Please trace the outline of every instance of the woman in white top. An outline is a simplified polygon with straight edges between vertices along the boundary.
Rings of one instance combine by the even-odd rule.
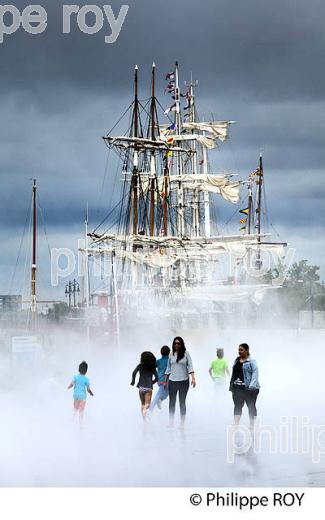
[[[174,419],[177,396],[179,393],[179,400],[181,419],[181,427],[184,427],[186,412],[186,398],[189,387],[189,376],[191,376],[191,384],[193,388],[196,386],[195,376],[192,363],[191,357],[185,347],[184,340],[180,337],[175,337],[172,346],[172,351],[169,357],[167,368],[165,373],[168,380],[170,428],[174,426]]]

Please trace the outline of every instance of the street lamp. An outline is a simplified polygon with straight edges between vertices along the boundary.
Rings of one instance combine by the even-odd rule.
[[[70,280],[69,282],[65,287],[65,293],[67,297],[68,295],[69,301],[69,309],[71,306],[71,297],[73,294],[73,301],[74,305],[72,306],[76,307],[76,295],[80,293],[80,287],[78,282],[75,279],[71,282]]]
[[[69,281],[69,282],[65,287],[65,295],[68,296],[68,301],[69,309],[71,306],[71,302],[72,286],[71,281]]]
[[[72,284],[73,288],[74,305],[75,308],[76,306],[76,296],[77,292],[79,295],[80,291],[79,283],[74,279]]]

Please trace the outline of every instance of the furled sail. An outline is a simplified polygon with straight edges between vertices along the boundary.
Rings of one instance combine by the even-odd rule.
[[[258,237],[262,238],[266,236],[265,234],[256,235],[251,234],[243,235],[220,235],[207,238],[203,236],[195,237],[186,237],[182,238],[175,236],[157,236],[153,237],[137,234],[139,235],[127,235],[129,236],[104,233],[105,234],[88,233],[88,236],[92,238],[93,244],[97,244],[108,241],[123,244],[127,243],[130,245],[143,245],[165,247],[173,247],[206,246],[212,247],[221,243],[245,243],[253,245],[257,244]]]
[[[219,140],[223,142],[227,139],[228,135],[229,125],[234,121],[216,121],[212,122],[184,122],[182,125],[182,130],[188,131],[193,133],[174,134],[170,132],[168,125],[160,125],[160,140],[163,141],[168,142],[169,138],[173,142],[196,140],[209,149],[214,149],[217,145],[217,141]]]
[[[204,191],[219,194],[226,200],[232,203],[238,203],[240,199],[240,187],[241,185],[239,181],[230,181],[228,175],[196,174],[194,175],[170,176],[169,179],[171,183],[180,181],[183,182],[183,187],[189,189],[197,189],[200,191]]]
[[[212,149],[216,148],[216,137],[206,135],[193,133],[189,134],[183,134],[179,135],[179,134],[170,137],[161,132],[160,136],[160,140],[167,143],[175,142],[180,142],[191,141],[196,140],[208,149]]]
[[[100,248],[93,247],[88,250],[95,254],[111,253],[114,249],[116,255],[121,258],[126,258],[133,262],[146,265],[153,268],[168,268],[175,264],[178,260],[188,261],[202,258],[211,259],[223,254],[228,253],[238,258],[244,258],[247,254],[248,250],[256,250],[267,251],[281,257],[283,253],[283,248],[285,244],[259,243],[258,238],[262,235],[244,235],[222,236],[212,237],[208,240],[203,237],[189,238],[165,237],[151,237],[140,235],[129,236],[126,242],[126,237],[110,234],[99,237],[90,234],[94,240],[93,245],[101,243]],[[132,251],[132,243],[142,247],[136,251]],[[129,247],[125,249],[123,246],[127,241]],[[111,245],[104,245],[105,242],[111,243]],[[150,251],[149,247],[154,248]]]
[[[204,132],[206,135],[205,137],[213,138],[215,140],[225,141],[228,136],[228,130],[231,123],[234,123],[231,121],[216,121],[212,122],[186,122],[181,126],[185,129]]]
[[[118,254],[119,257],[127,258],[132,261],[139,264],[144,264],[152,268],[158,268],[165,269],[171,267],[179,259],[176,254],[170,255],[166,255],[158,253],[160,252],[154,253],[138,253],[140,252],[135,253],[131,251],[120,251]]]
[[[191,190],[195,190],[209,192],[219,194],[226,200],[234,204],[239,202],[240,198],[240,189],[241,183],[238,181],[231,181],[229,175],[217,174],[213,175],[213,174],[189,174],[185,175],[172,175],[167,178],[170,184],[182,182],[184,188]],[[149,177],[141,178],[141,186],[144,194],[146,194],[150,186],[150,181]],[[164,192],[164,177],[160,176],[157,180],[159,192]],[[155,201],[157,197],[157,193],[155,191]]]

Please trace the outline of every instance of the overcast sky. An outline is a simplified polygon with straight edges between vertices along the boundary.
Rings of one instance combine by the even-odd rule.
[[[168,97],[163,95],[164,75],[172,69],[176,58],[180,63],[182,80],[189,79],[190,73],[198,80],[197,99],[200,115],[238,121],[231,129],[231,139],[214,159],[215,166],[244,175],[256,167],[259,153],[263,151],[269,207],[273,224],[282,238],[297,248],[297,260],[305,258],[324,267],[324,204],[325,120],[324,116],[325,4],[323,0],[154,0],[128,0],[129,10],[117,42],[105,45],[104,37],[110,33],[108,22],[96,35],[86,35],[80,32],[73,17],[70,35],[62,35],[62,5],[67,2],[42,0],[41,4],[48,12],[48,28],[42,35],[29,35],[22,30],[5,38],[0,47],[0,169],[1,175],[0,234],[2,242],[0,293],[8,293],[30,198],[31,177],[37,177],[41,204],[46,222],[47,237],[51,247],[77,246],[76,240],[83,229],[84,208],[88,200],[92,227],[96,226],[108,209],[116,172],[115,162],[109,163],[106,175],[107,151],[100,137],[107,132],[129,104],[132,93],[133,66],[138,63],[142,97],[148,97],[151,63],[157,64],[158,94],[163,105],[168,106]],[[47,280],[48,266],[47,243],[40,238],[40,268]],[[123,2],[112,0],[111,4],[116,15]],[[20,287],[20,273],[15,280],[12,290]],[[14,4],[21,9],[30,3],[18,1]],[[109,3],[97,1],[97,6]]]

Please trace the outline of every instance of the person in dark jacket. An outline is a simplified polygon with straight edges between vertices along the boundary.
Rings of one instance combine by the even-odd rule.
[[[152,402],[150,407],[150,411],[153,411],[156,405],[160,410],[162,401],[168,397],[168,387],[167,376],[164,374],[167,368],[168,360],[170,352],[170,348],[165,344],[161,349],[161,358],[157,360],[156,364],[158,375],[158,390]]]
[[[135,369],[132,374],[132,380],[130,384],[134,386],[137,373],[139,372],[139,379],[137,385],[138,390],[139,388],[139,395],[141,403],[141,411],[144,420],[148,410],[150,406],[152,395],[153,390],[153,386],[158,380],[158,376],[156,368],[156,359],[153,353],[146,351],[141,354],[140,362]]]
[[[241,343],[238,348],[238,352],[239,356],[236,359],[233,366],[229,389],[232,393],[234,405],[234,417],[235,425],[239,424],[245,402],[248,408],[250,422],[250,428],[253,429],[255,419],[257,415],[256,402],[260,387],[258,379],[258,369],[256,361],[250,357],[249,346],[245,343]]]

